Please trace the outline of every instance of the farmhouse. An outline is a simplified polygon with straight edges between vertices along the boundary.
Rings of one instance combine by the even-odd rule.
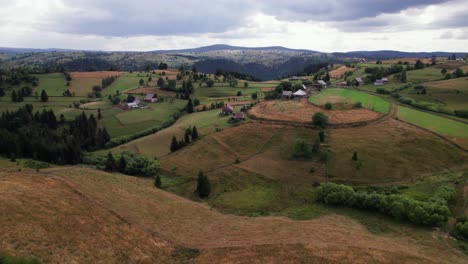
[[[156,95],[154,94],[147,94],[145,98],[144,97],[144,101],[150,102],[155,103],[153,102],[158,102],[158,98],[154,96]]]
[[[360,86],[364,85],[364,80],[363,82],[362,78],[358,77],[359,78],[355,78],[356,83],[357,81],[358,86]]]
[[[297,98],[302,98],[306,96],[308,94],[303,90],[301,89],[299,90],[294,93],[294,97]]]
[[[245,120],[245,114],[242,112],[238,112],[234,114],[233,113],[232,118],[234,120]]]
[[[375,86],[382,86],[384,83],[384,81],[382,80],[376,80],[374,83]]]
[[[222,107],[221,111],[223,112],[220,114],[227,115],[232,114],[234,109],[233,107],[228,104],[226,104]]]
[[[140,103],[140,100],[138,98],[134,98],[136,99],[132,102],[127,104],[128,108],[138,108]]]

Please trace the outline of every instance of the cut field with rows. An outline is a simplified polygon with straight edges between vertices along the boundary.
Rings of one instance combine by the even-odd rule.
[[[72,72],[71,75],[72,79],[71,84],[69,90],[77,96],[85,96],[92,91],[93,86],[97,85],[102,86],[102,79],[113,76],[118,76],[124,74],[124,72],[106,71],[97,71],[95,72]]]
[[[356,70],[356,68],[346,67],[348,66],[343,66],[339,68],[329,72],[331,78],[337,79],[341,79],[345,73],[350,71],[352,72]]]
[[[282,101],[277,100],[273,101],[264,101],[256,105],[248,111],[249,114],[258,118],[276,121],[296,122],[300,123],[311,124],[313,113],[322,112],[327,115],[331,124],[342,124],[358,122],[369,121],[379,118],[380,114],[376,112],[366,109],[336,110],[327,110],[312,104],[305,100],[297,101],[299,100]],[[330,100],[333,98],[327,98]]]
[[[333,88],[329,88],[331,89],[326,89],[319,93],[310,97],[309,101],[317,105],[324,106],[327,102],[342,101],[348,101],[354,103],[361,102],[363,107],[382,113],[387,113],[390,109],[390,103],[382,98],[363,92],[358,91],[351,89]]]
[[[398,118],[405,121],[426,129],[430,130],[438,134],[440,134],[450,139],[463,147],[468,148],[468,124],[467,124],[450,119],[416,110],[405,107],[398,107]]]

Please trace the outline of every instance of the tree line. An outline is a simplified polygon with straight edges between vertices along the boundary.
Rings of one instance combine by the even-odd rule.
[[[390,216],[398,220],[405,220],[415,224],[427,226],[439,226],[446,222],[450,215],[450,211],[447,205],[455,198],[455,189],[445,186],[440,187],[429,201],[419,201],[403,195],[390,194],[390,195],[373,192],[369,193],[364,191],[355,191],[352,187],[340,184],[330,183],[322,183],[318,189],[318,196],[317,200],[326,204],[343,206],[377,212]]]
[[[41,112],[33,112],[33,106],[28,104],[14,112],[7,111],[1,114],[0,121],[0,154],[4,155],[13,159],[17,157],[26,158],[31,158],[51,163],[62,164],[76,164],[80,162],[84,151],[95,150],[104,147],[106,143],[110,140],[110,136],[105,128],[102,129],[97,127],[97,121],[92,114],[88,118],[84,112],[68,123],[62,114],[59,121],[52,110],[44,110]]]

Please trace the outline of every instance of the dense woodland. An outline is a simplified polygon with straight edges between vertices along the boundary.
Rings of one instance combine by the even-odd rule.
[[[28,104],[16,111],[2,113],[0,120],[0,154],[7,156],[14,160],[17,157],[30,158],[58,164],[75,164],[81,161],[83,151],[95,150],[104,147],[106,143],[110,140],[110,136],[105,128],[98,128],[96,118],[91,114],[88,118],[84,112],[68,123],[62,115],[58,121],[52,110],[44,110],[41,112],[33,112],[33,106]]]

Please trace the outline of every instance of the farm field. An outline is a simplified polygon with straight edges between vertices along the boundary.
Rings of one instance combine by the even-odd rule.
[[[393,182],[414,182],[421,175],[442,170],[453,167],[466,166],[468,159],[468,155],[461,150],[432,134],[428,132],[396,120],[388,119],[383,122],[361,127],[329,130],[330,141],[331,159],[328,166],[330,177],[333,181],[340,181],[355,184],[387,184]],[[359,157],[359,162],[355,162],[351,158],[355,151]]]
[[[298,100],[286,101],[281,101],[278,100],[274,101],[264,101],[256,105],[248,111],[249,114],[258,118],[277,121],[283,121],[296,122],[308,124],[312,124],[312,117],[314,113],[321,112],[327,115],[331,124],[340,124],[351,123],[375,120],[375,119],[379,118],[380,114],[376,112],[366,109],[336,110],[329,110],[313,105],[306,100],[296,101]]]
[[[184,262],[191,258],[199,263],[212,263],[213,257],[222,262],[251,262],[253,257],[260,262],[294,260],[306,262],[336,262],[344,258],[351,261],[374,262],[400,261],[434,263],[463,263],[465,259],[440,239],[437,231],[427,232],[410,226],[400,230],[398,225],[387,223],[394,233],[390,236],[372,233],[356,220],[331,212],[309,221],[296,221],[275,217],[254,218],[222,214],[203,205],[154,188],[149,180],[74,167],[46,169],[43,175],[32,173],[17,173],[11,176],[0,171],[1,193],[10,197],[0,205],[14,212],[14,217],[0,216],[4,229],[0,235],[7,252],[18,252],[13,241],[21,241],[23,250],[18,255],[34,255],[48,262],[60,262],[64,259],[72,259],[78,262],[85,262],[93,255],[93,261],[112,262],[150,262],[157,260]],[[28,236],[13,227],[28,227],[35,230]],[[50,210],[60,213],[58,218],[42,212]],[[96,230],[106,235],[104,241],[95,236]],[[75,233],[79,244],[64,234]],[[26,217],[28,212],[37,212],[37,218]],[[47,244],[34,242],[36,238],[46,239]],[[53,227],[48,233],[36,227]],[[25,206],[16,206],[25,199]],[[174,252],[192,252],[186,255]],[[57,254],[48,254],[52,249]],[[346,251],[346,257],[340,252]],[[125,233],[125,240],[120,236]],[[80,251],[73,250],[80,246]],[[291,259],[291,252],[295,253]]]
[[[160,157],[170,153],[170,143],[173,136],[179,139],[183,138],[186,129],[190,127],[196,126],[198,133],[201,137],[230,126],[229,120],[231,116],[219,116],[220,109],[199,112],[189,115],[182,116],[175,124],[170,127],[148,136],[138,139],[126,144],[117,147],[111,150],[114,152],[129,150],[136,153],[148,155],[154,157]]]
[[[387,113],[390,109],[390,103],[382,98],[362,92],[351,89],[333,88],[329,88],[316,95],[310,97],[309,101],[317,105],[323,106],[328,102],[332,103],[335,102],[349,102],[353,103],[362,102],[363,107],[382,113]]]
[[[416,110],[400,106],[398,109],[398,118],[405,121],[424,128],[445,136],[449,138],[453,141],[462,146],[468,149],[468,124],[463,123],[446,118]]]
[[[117,79],[110,85],[104,89],[102,91],[103,97],[105,97],[109,95],[115,94],[117,91],[121,93],[125,93],[125,92],[139,87],[139,82],[142,77],[138,77],[133,74],[127,73],[122,75]]]
[[[96,72],[71,72],[72,81],[70,87],[70,92],[75,94],[75,96],[86,96],[92,91],[92,87],[96,85],[102,86],[101,80],[107,77],[124,75],[124,72],[106,71],[98,71]]]
[[[428,67],[423,69],[417,70],[407,71],[407,78],[408,82],[424,82],[431,81],[440,80],[444,78],[444,76],[439,68],[432,67]]]
[[[48,96],[63,96],[63,93],[67,90],[65,77],[63,73],[51,73],[49,74],[38,74],[33,76],[36,76],[39,80],[39,84],[35,91],[36,92],[40,95],[41,91],[45,90]]]
[[[343,66],[339,68],[332,71],[330,71],[330,77],[336,79],[341,79],[344,74],[349,71],[353,72],[354,70],[355,72],[356,68],[352,68],[345,66]]]

